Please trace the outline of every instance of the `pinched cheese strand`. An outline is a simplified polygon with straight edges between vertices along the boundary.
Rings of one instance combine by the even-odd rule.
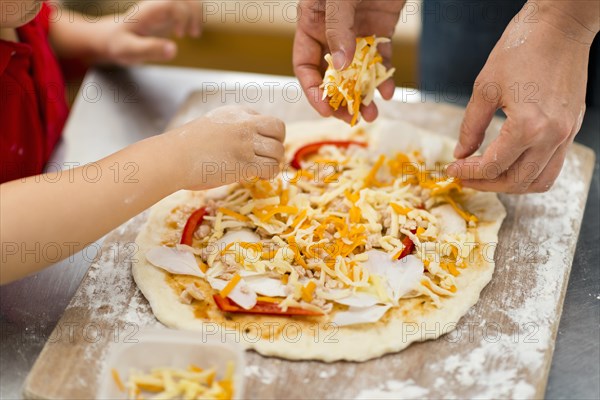
[[[348,112],[352,116],[351,125],[355,125],[359,118],[361,104],[368,105],[372,102],[376,88],[383,82],[392,76],[395,71],[394,67],[387,70],[383,64],[383,60],[377,49],[378,44],[391,42],[389,38],[377,38],[373,35],[356,39],[357,44],[355,53],[352,63],[346,68],[342,70],[335,69],[331,53],[324,56],[328,66],[321,86],[324,90],[323,99],[329,98],[329,104],[335,111],[340,107],[347,107]]]

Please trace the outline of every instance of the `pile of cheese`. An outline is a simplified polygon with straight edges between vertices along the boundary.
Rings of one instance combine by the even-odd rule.
[[[323,96],[324,100],[329,97],[329,104],[335,111],[340,107],[347,107],[348,112],[352,116],[351,125],[355,125],[359,118],[361,104],[368,105],[372,102],[376,88],[394,74],[395,68],[388,69],[382,64],[383,60],[377,49],[378,44],[391,42],[389,38],[377,38],[373,36],[358,38],[356,41],[357,45],[352,64],[343,70],[338,70],[334,67],[332,55],[328,54],[324,57],[328,64],[321,87],[324,91]]]
[[[172,273],[193,275],[207,281],[215,291],[246,309],[251,309],[260,300],[278,303],[281,309],[298,307],[326,314],[335,311],[332,321],[340,326],[375,322],[404,299],[422,296],[436,306],[444,296],[453,296],[457,290],[456,280],[474,247],[477,219],[460,205],[461,182],[443,176],[441,171],[428,171],[419,152],[397,154],[391,158],[370,153],[366,148],[354,146],[344,149],[328,144],[304,164],[301,170],[281,175],[273,182],[259,181],[251,185],[234,184],[224,197],[209,202],[204,224],[197,231],[192,247],[178,245],[157,247],[146,253],[151,263]],[[415,244],[413,253],[398,260],[404,249],[407,237]]]
[[[164,367],[156,368],[148,373],[137,371],[131,371],[125,384],[116,370],[112,370],[113,379],[120,390],[127,393],[128,398],[137,400],[146,398],[145,396],[151,395],[153,399],[183,399],[188,400],[203,399],[228,400],[233,398],[233,376],[235,368],[234,363],[229,363],[224,379],[220,380],[215,379],[216,375],[215,369],[203,369],[192,364],[186,369]]]

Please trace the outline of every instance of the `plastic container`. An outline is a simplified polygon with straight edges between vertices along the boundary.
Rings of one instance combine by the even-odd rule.
[[[98,399],[126,399],[128,394],[119,390],[112,376],[112,369],[117,370],[125,385],[131,369],[147,372],[154,368],[161,367],[187,368],[191,363],[204,369],[215,368],[218,378],[222,378],[230,361],[235,362],[234,386],[233,399],[242,399],[244,391],[244,377],[245,361],[244,352],[238,344],[220,341],[216,338],[204,337],[198,332],[183,331],[167,329],[148,329],[140,331],[129,343],[114,343],[111,347],[103,370],[98,393]]]

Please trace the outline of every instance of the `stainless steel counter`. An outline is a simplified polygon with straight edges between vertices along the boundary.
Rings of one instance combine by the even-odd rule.
[[[281,87],[294,81],[290,78],[238,73],[147,66],[129,69],[93,70],[87,76],[75,103],[65,130],[64,139],[53,158],[54,165],[63,166],[94,161],[141,139],[161,132],[191,90],[203,89],[209,91],[219,87],[234,97],[236,89],[243,91],[245,87]],[[597,161],[567,293],[546,395],[547,398],[599,399],[600,392],[600,269],[597,264],[600,257],[600,237],[599,204],[600,194],[599,167]],[[0,398],[20,398],[22,384],[44,344],[78,286],[94,256],[95,246],[34,276],[0,288]],[[589,110],[577,140],[595,149],[598,155],[600,148],[600,113],[596,110]],[[418,96],[413,90],[396,93],[400,100]]]

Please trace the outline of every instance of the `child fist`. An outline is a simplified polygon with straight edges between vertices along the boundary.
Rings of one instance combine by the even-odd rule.
[[[251,182],[260,179],[271,179],[277,175],[284,157],[285,124],[280,120],[273,117],[262,115],[251,109],[237,106],[226,106],[214,110],[203,116],[166,134],[177,142],[186,165],[182,187],[194,190],[201,190],[238,182]]]

